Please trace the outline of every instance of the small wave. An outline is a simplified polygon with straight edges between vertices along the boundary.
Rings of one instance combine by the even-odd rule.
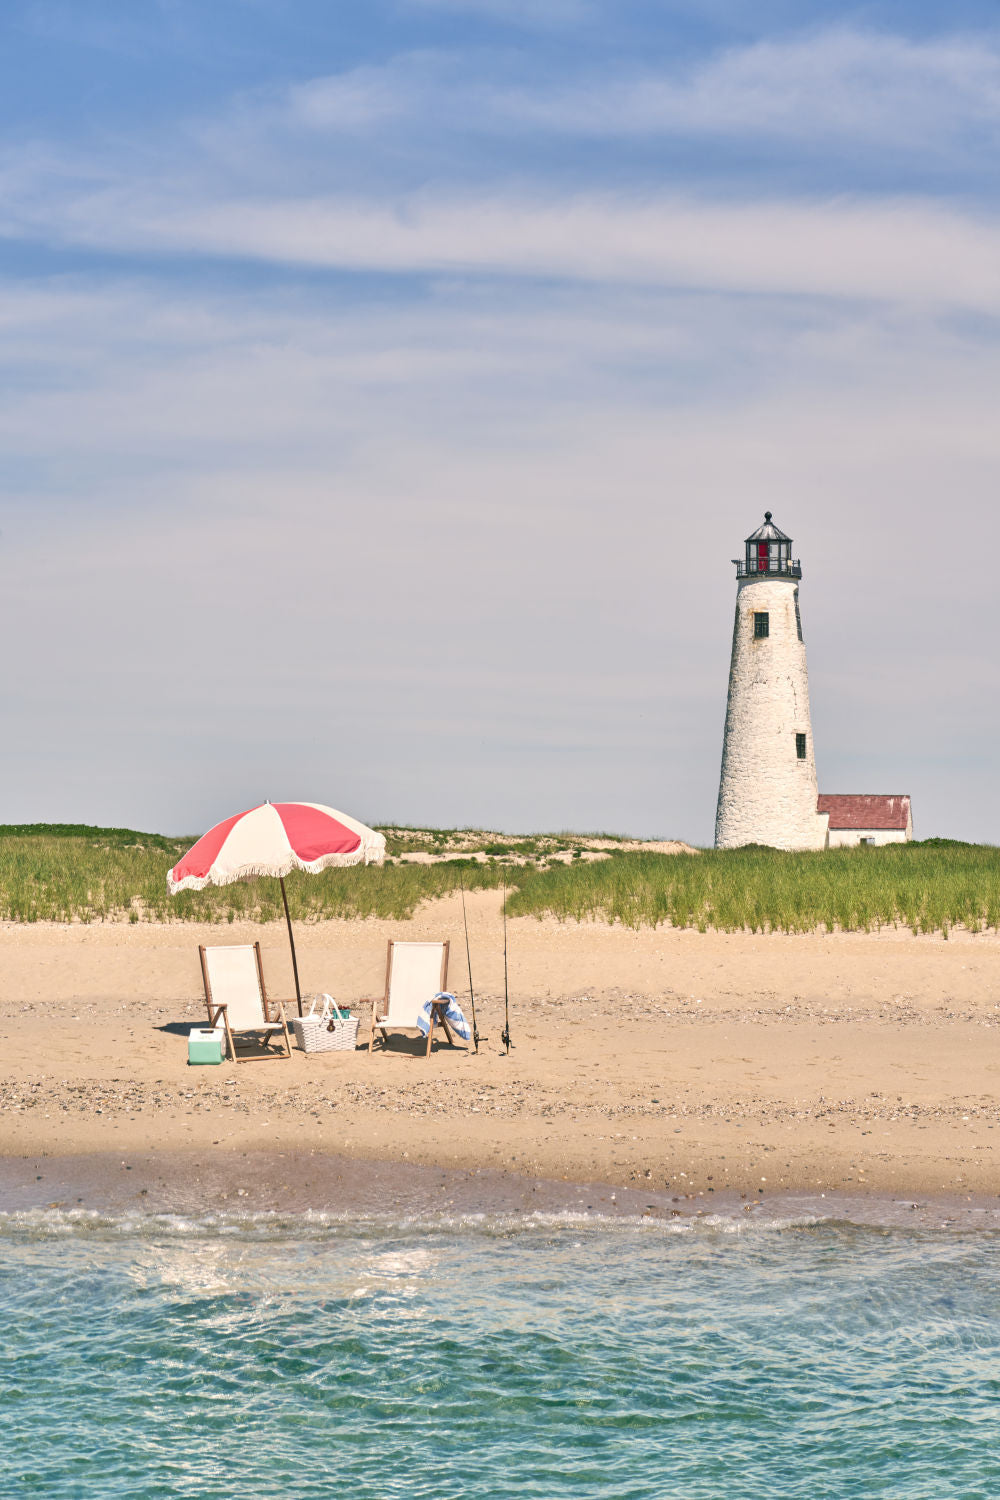
[[[0,1212],[0,1240],[75,1238],[156,1240],[229,1239],[270,1242],[291,1239],[300,1242],[348,1236],[383,1237],[414,1234],[433,1236],[467,1235],[478,1238],[514,1238],[571,1233],[617,1237],[638,1234],[649,1237],[699,1235],[746,1236],[807,1229],[828,1221],[812,1213],[696,1214],[666,1217],[649,1214],[609,1214],[594,1210],[475,1211],[363,1212],[308,1210],[292,1213],[273,1210],[215,1210],[192,1213],[127,1210],[112,1212],[82,1208],[45,1207]]]

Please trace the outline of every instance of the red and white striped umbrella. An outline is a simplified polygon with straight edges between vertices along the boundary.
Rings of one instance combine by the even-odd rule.
[[[343,813],[322,805],[302,802],[265,804],[222,821],[205,834],[168,873],[167,880],[171,895],[186,890],[201,890],[210,884],[224,885],[240,879],[265,876],[282,878],[296,868],[313,874],[330,867],[384,862],[385,837]]]
[[[210,884],[223,885],[242,879],[267,876],[279,879],[287,924],[299,1014],[302,1010],[295,946],[283,877],[295,869],[315,874],[329,867],[382,863],[385,856],[385,837],[349,816],[323,805],[303,802],[266,803],[222,821],[206,833],[168,873],[167,882],[171,895],[187,890],[201,890]]]

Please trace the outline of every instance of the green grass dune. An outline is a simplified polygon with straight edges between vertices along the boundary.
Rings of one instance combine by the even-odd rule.
[[[332,917],[406,919],[421,902],[453,892],[462,880],[467,890],[494,888],[508,882],[510,915],[618,922],[632,928],[661,924],[701,930],[806,932],[817,930],[875,930],[896,925],[917,933],[944,932],[959,926],[974,932],[1000,927],[1000,849],[940,840],[881,848],[793,854],[762,848],[667,855],[643,850],[599,850],[608,857],[594,858],[596,836],[558,834],[523,837],[470,830],[387,830],[389,862],[384,866],[288,877],[287,886],[292,916],[301,922]],[[193,839],[74,825],[0,826],[0,919],[10,921],[276,921],[283,915],[277,882],[263,879],[169,897],[165,874]],[[450,856],[441,863],[400,863],[406,852]]]
[[[278,881],[269,879],[239,881],[228,886],[170,896],[166,884],[166,873],[194,841],[194,836],[176,839],[129,830],[63,825],[0,826],[0,919],[21,922],[52,921],[198,921],[277,920],[284,917]],[[291,916],[298,920],[376,916],[399,919],[410,916],[420,902],[450,892],[464,879],[467,890],[500,884],[502,871],[470,860],[422,865],[389,863],[385,866],[326,871],[318,875],[291,874],[286,881]]]
[[[535,871],[510,898],[511,914],[542,914],[581,921],[597,917],[635,928],[663,923],[697,930],[806,932],[817,930],[871,931],[897,925],[925,933],[961,926],[975,932],[1000,926],[1000,850],[994,847],[930,841],[923,844],[836,850],[820,853],[787,853],[760,847],[674,856],[635,852],[597,863]]]

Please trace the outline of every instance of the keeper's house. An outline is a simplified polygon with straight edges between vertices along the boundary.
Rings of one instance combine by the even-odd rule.
[[[856,794],[852,795],[818,794],[817,812],[828,815],[828,847],[866,845],[870,846],[905,842],[912,839],[913,833],[910,797],[905,795]]]

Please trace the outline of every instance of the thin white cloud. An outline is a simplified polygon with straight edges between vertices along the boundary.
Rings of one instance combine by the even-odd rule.
[[[151,196],[125,186],[94,194],[13,198],[0,216],[0,235],[121,253],[138,251],[258,260],[277,264],[398,273],[441,273],[557,278],[760,294],[882,299],[999,312],[1000,308],[1000,223],[995,219],[919,200],[756,201],[748,204],[602,195],[566,197],[410,195],[391,202],[298,197],[226,198],[198,193]]]
[[[555,76],[536,65],[533,78],[523,78],[523,59],[497,50],[413,52],[293,86],[285,100],[286,123],[334,132],[399,129],[418,138],[450,128],[459,142],[467,133],[520,137],[529,132],[613,140],[666,137],[782,141],[797,150],[863,141],[869,154],[878,149],[938,159],[971,140],[992,139],[1000,125],[1000,43],[995,35],[957,36],[920,41],[893,34],[839,28],[728,49],[680,63],[610,65],[597,74],[582,69]],[[262,111],[261,124],[277,124],[282,111]]]
[[[292,87],[288,92],[285,123],[314,130],[335,131],[355,131],[401,120],[411,121],[426,110],[431,101],[442,93],[448,98],[458,70],[458,60],[447,54],[411,51],[385,64],[358,67],[343,73],[307,81]]]
[[[1000,50],[994,37],[958,37],[919,42],[899,36],[838,29],[787,40],[767,41],[725,51],[681,69],[635,70],[625,76],[577,80],[568,86],[534,90],[512,90],[494,97],[493,110],[532,128],[550,128],[588,136],[635,136],[665,134],[784,137],[801,145],[832,136],[899,148],[941,150],[943,132],[949,143],[968,130],[995,129],[1000,122]]]

